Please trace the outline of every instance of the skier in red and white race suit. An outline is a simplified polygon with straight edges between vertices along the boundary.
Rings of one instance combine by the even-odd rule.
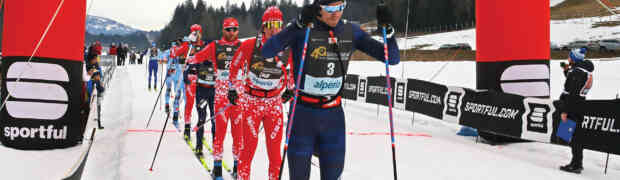
[[[188,64],[185,68],[183,74],[184,83],[185,87],[185,98],[186,96],[185,105],[185,112],[184,116],[185,126],[184,131],[185,139],[189,141],[191,136],[190,130],[191,128],[191,114],[196,97],[196,89],[198,77],[198,66]],[[192,44],[192,48],[189,53],[188,61],[191,61],[196,53],[200,51],[204,47],[204,43],[201,39],[202,35],[202,28],[199,24],[195,24],[190,27],[191,32],[189,38],[188,38]],[[196,148],[201,154],[202,150],[202,146]],[[199,145],[203,145],[200,141]],[[202,138],[197,139],[202,141]]]
[[[241,43],[238,39],[239,22],[234,18],[230,17],[223,20],[223,38],[208,44],[206,48],[196,54],[192,63],[200,64],[207,60],[213,63],[216,76],[215,104],[216,124],[215,136],[213,140],[214,172],[216,179],[221,177],[222,171],[223,143],[227,130],[228,122],[231,121],[231,130],[233,138],[233,157],[235,161],[234,166],[234,174],[236,171],[242,142],[241,121],[242,117],[240,107],[228,101],[227,95],[230,89],[229,71],[231,62],[235,53],[239,47]],[[226,111],[223,113],[218,113],[222,111]]]
[[[239,179],[244,180],[250,179],[251,164],[254,156],[257,145],[259,131],[259,127],[262,121],[265,132],[267,149],[269,160],[268,179],[273,180],[277,180],[281,161],[280,150],[283,132],[283,98],[290,99],[293,93],[287,87],[292,88],[294,83],[289,66],[289,58],[293,55],[288,51],[284,51],[274,58],[264,58],[261,53],[262,45],[267,39],[281,31],[283,23],[282,13],[277,7],[273,6],[268,8],[264,13],[262,19],[262,33],[258,37],[246,40],[242,43],[241,47],[234,56],[229,79],[233,80],[233,86],[236,91],[229,92],[229,99],[232,100],[239,98],[243,109],[243,147],[239,163]],[[281,96],[286,89],[285,97]]]

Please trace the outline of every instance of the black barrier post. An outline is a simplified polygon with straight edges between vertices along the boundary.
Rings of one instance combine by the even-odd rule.
[[[380,106],[378,104],[377,107],[377,112],[376,110],[377,114],[377,119],[381,118],[379,116],[379,110]]]
[[[101,124],[101,102],[102,96],[100,96],[100,92],[97,92],[97,115],[98,125],[98,129],[104,129],[104,128]]]
[[[414,127],[415,113],[416,112],[412,112],[412,117],[411,121],[412,129]]]

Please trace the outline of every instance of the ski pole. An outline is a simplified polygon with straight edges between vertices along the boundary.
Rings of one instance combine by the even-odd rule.
[[[382,25],[382,32],[384,43],[383,41],[384,51],[384,57],[386,72],[386,84],[388,93],[388,97],[387,102],[388,100],[389,114],[390,128],[391,144],[392,156],[393,170],[394,180],[397,180],[397,175],[395,146],[394,129],[393,125],[392,100],[391,95],[392,97],[391,82],[389,70],[389,64],[388,60],[389,58],[388,47],[387,42],[386,27],[385,25]],[[380,4],[385,5],[384,0],[382,0]]]
[[[206,120],[205,120],[204,124],[200,125],[196,125],[193,129],[192,131],[195,132],[200,128],[201,128],[210,121],[214,119],[219,115],[223,113],[229,108],[234,105],[230,104],[228,104],[228,105],[221,109],[220,110],[218,113],[216,113],[208,119]],[[200,106],[202,107],[200,108],[203,108],[205,103],[206,103],[206,101],[200,104],[204,104]]]
[[[299,66],[299,70],[296,83],[293,104],[293,110],[292,108],[288,121],[287,126],[287,131],[285,143],[283,152],[282,157],[282,161],[280,166],[280,170],[279,174],[278,179],[281,180],[282,175],[282,171],[284,164],[284,162],[288,148],[288,146],[292,129],[293,119],[295,112],[296,107],[299,93],[299,88],[305,60],[306,52],[307,54],[308,41],[312,24],[308,24],[308,26],[306,29],[305,37],[304,42],[304,47],[302,52],[301,61]]]
[[[156,110],[157,105],[162,93],[162,90],[165,88],[161,88],[158,96],[155,103],[151,113],[149,119],[147,123],[146,128],[148,128],[152,119],[154,112],[155,108]],[[161,87],[163,87],[164,83],[162,83]],[[165,83],[165,80],[169,77],[166,77],[164,81]]]
[[[167,115],[163,128],[161,132],[160,138],[157,146],[156,149],[152,162],[151,167],[150,166],[149,171],[153,172],[153,167],[159,150],[163,137],[165,130],[167,126],[167,123],[169,119],[170,114],[167,114]]]

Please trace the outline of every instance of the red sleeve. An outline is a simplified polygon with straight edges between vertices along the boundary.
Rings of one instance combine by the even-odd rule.
[[[194,59],[195,59],[194,63],[202,63],[207,60],[214,62],[215,52],[215,42],[211,42],[213,43],[210,43],[202,50],[194,55]]]
[[[240,73],[242,73],[243,67],[245,67],[251,56],[256,39],[251,39],[243,42],[238,50],[236,51],[232,61],[229,77],[233,84],[233,88],[234,88],[239,92],[243,92],[242,86],[244,82],[242,81],[245,79],[241,79],[237,78]]]
[[[176,57],[182,57],[182,56],[186,55],[187,52],[189,48],[189,44],[188,42],[184,42],[180,47],[175,50],[174,55]]]
[[[102,51],[102,46],[101,45],[97,45],[96,48],[97,54],[100,55],[101,55]]]

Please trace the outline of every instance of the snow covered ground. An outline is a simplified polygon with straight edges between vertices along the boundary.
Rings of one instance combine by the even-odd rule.
[[[410,133],[396,137],[396,148],[399,179],[554,179],[618,179],[620,175],[620,156],[611,155],[608,174],[604,176],[603,171],[606,154],[586,150],[584,162],[585,171],[580,175],[570,174],[557,170],[558,166],[568,163],[570,156],[570,148],[556,145],[537,143],[521,143],[497,146],[476,143],[474,139],[455,135],[460,126],[421,115],[403,111],[396,110],[394,115],[396,132]],[[149,128],[145,128],[146,122],[158,93],[146,90],[145,67],[137,65],[119,68],[108,90],[103,105],[103,124],[107,129],[98,133],[83,179],[205,179],[209,176],[201,167],[181,138],[169,123],[162,144],[153,172],[148,171],[161,130],[164,124],[163,110],[158,106],[155,110],[155,115]],[[347,136],[347,149],[346,166],[342,179],[391,179],[392,175],[390,140],[388,135],[364,135],[356,134]],[[408,62],[392,67],[392,76],[400,78],[403,72],[406,78],[429,79],[444,63],[448,63],[446,67],[433,81],[454,86],[475,87],[475,64],[471,62]],[[347,133],[388,133],[387,108],[353,101],[345,101],[345,109],[347,120]],[[620,77],[615,71],[620,65],[618,60],[595,62],[596,68],[594,86],[588,98],[605,99],[614,98],[620,86],[617,82]],[[262,134],[254,161],[252,175],[254,179],[266,179],[268,162]],[[350,74],[379,75],[384,71],[382,63],[372,61],[368,62],[363,61],[351,63]],[[563,80],[558,62],[552,62],[552,97],[558,97]],[[232,165],[230,133],[225,142],[225,161]],[[320,179],[318,169],[312,165],[311,179]],[[285,165],[284,177],[287,177],[287,169]],[[196,122],[195,112],[192,121]],[[206,133],[208,140],[211,134]]]

